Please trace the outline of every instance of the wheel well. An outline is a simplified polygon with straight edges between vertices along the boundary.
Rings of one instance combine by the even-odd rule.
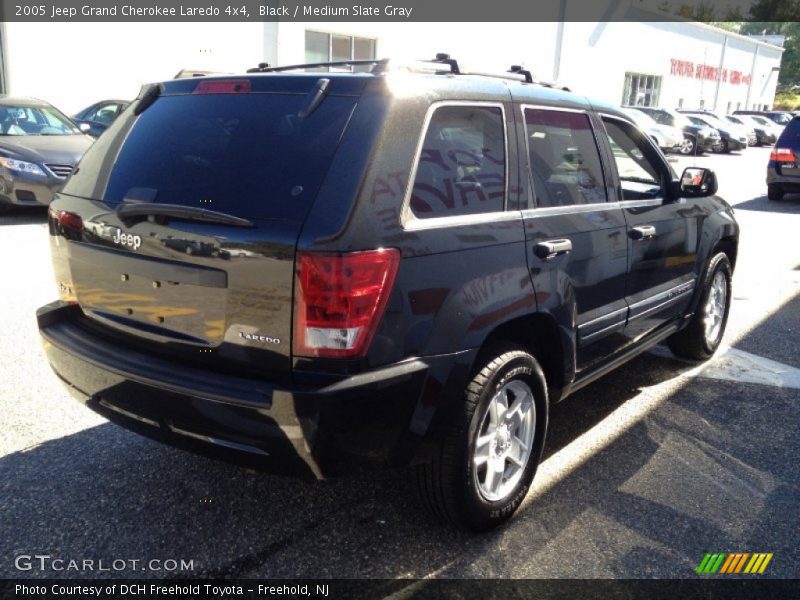
[[[728,257],[732,268],[735,268],[738,250],[738,245],[735,239],[730,237],[721,239],[716,245],[712,254],[712,255],[723,251]]]
[[[537,360],[542,368],[547,382],[550,398],[554,399],[554,393],[559,396],[564,387],[565,364],[564,357],[564,347],[556,320],[552,316],[541,313],[536,313],[507,322],[494,329],[485,340],[476,359],[476,364],[482,364],[482,360],[498,343],[509,342],[518,344],[529,350]]]

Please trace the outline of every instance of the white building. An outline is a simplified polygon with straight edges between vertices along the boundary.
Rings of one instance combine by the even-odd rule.
[[[282,65],[314,61],[385,57],[408,59],[433,57],[437,52],[449,52],[468,71],[503,71],[513,64],[523,64],[540,80],[555,81],[585,95],[618,104],[640,104],[674,107],[702,107],[724,111],[770,108],[773,104],[783,48],[772,43],[692,22],[394,23],[309,23],[283,22],[275,23],[0,23],[2,50],[0,85],[7,93],[43,98],[70,114],[100,99],[134,97],[143,83],[172,78],[181,69],[241,73],[260,62]]]

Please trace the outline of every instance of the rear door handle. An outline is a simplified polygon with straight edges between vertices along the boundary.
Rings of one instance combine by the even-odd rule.
[[[568,239],[560,239],[556,240],[550,240],[537,243],[533,249],[534,254],[540,259],[547,260],[556,256],[570,252],[572,249],[572,242]]]
[[[632,228],[629,232],[629,236],[634,240],[640,240],[654,238],[656,235],[656,230],[655,226],[649,225],[643,225]]]

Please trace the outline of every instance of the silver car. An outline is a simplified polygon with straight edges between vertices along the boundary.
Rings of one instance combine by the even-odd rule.
[[[659,123],[647,114],[633,108],[623,107],[622,110],[627,115],[644,131],[650,136],[653,140],[664,152],[675,151],[679,150],[684,141],[684,136],[682,131],[676,127],[671,126]]]
[[[48,206],[55,193],[60,190],[84,153],[91,145],[93,140],[79,129],[75,123],[49,104],[36,99],[0,96],[0,210],[12,205],[25,206]]]

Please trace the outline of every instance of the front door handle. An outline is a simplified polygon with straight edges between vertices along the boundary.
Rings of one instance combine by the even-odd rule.
[[[640,240],[654,238],[656,235],[656,230],[655,226],[651,225],[643,225],[632,228],[629,232],[629,236],[634,240]]]
[[[533,249],[534,254],[540,259],[547,260],[559,255],[567,253],[572,250],[572,242],[568,239],[559,239],[555,240],[550,240],[537,243]]]

